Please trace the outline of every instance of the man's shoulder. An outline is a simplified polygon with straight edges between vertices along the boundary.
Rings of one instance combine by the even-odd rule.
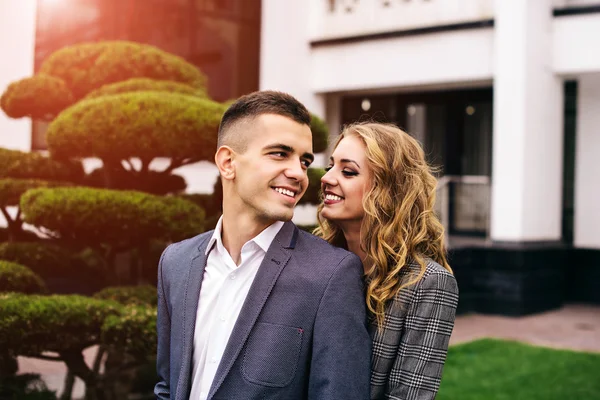
[[[214,231],[212,230],[181,241],[170,244],[163,252],[163,256],[162,257],[166,262],[183,258],[195,257],[200,254],[201,248],[211,237]]]

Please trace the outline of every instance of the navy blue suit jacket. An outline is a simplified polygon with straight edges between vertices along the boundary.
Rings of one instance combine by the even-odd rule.
[[[335,400],[364,400],[369,398],[371,343],[367,327],[361,262],[357,256],[298,229],[293,223],[287,221],[274,239],[257,273],[229,340],[209,393],[208,400],[226,399]],[[191,388],[192,354],[196,314],[206,260],[205,250],[213,231],[168,246],[161,257],[158,276],[158,348],[157,369],[160,381],[154,389],[158,399],[188,399]]]

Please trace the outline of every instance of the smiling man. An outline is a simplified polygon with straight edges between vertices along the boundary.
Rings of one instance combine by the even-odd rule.
[[[291,221],[294,208],[308,187],[307,169],[313,160],[310,115],[304,106],[288,94],[263,90],[244,96],[231,105],[222,118],[215,161],[223,183],[223,214],[214,230],[169,246],[161,257],[158,276],[158,346],[157,369],[160,380],[154,389],[158,399],[200,399],[363,400],[369,398],[370,354],[370,338],[367,330],[361,262],[354,254],[335,247],[297,228]]]

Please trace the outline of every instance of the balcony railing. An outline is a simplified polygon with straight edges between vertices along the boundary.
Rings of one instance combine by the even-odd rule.
[[[311,0],[311,40],[320,40],[387,32],[423,28],[488,20],[493,18],[493,0]]]

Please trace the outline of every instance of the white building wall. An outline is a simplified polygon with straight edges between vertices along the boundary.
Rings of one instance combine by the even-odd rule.
[[[600,164],[599,160],[600,154],[600,72],[593,74],[581,76],[578,81],[578,90],[576,146],[574,225],[574,243],[575,247],[600,249]]]
[[[548,241],[561,239],[562,204],[563,114],[562,100],[563,94],[562,80],[552,72],[552,17],[550,0],[540,0],[524,2],[497,0],[495,11],[495,54],[493,150],[491,224],[490,238],[501,241]]]
[[[262,10],[259,89],[264,90],[280,90],[290,93],[303,103],[311,112],[325,118],[325,101],[324,97],[314,93],[311,89],[310,63],[311,55],[309,43],[309,22],[310,8],[305,0],[262,0]]]
[[[11,1],[7,0],[0,0],[0,52],[2,61],[0,61],[0,93],[4,91],[10,82],[23,78],[32,76],[34,67],[34,50],[36,11],[36,1],[30,0]],[[28,151],[31,147],[31,121],[27,118],[16,120],[9,118],[0,110],[0,147]]]

